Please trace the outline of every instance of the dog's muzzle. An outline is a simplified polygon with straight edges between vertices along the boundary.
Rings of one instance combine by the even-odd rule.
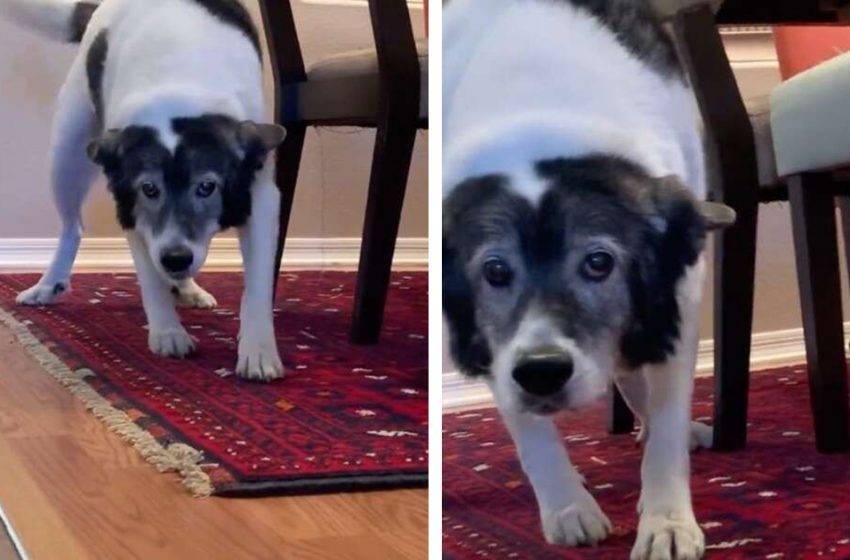
[[[573,360],[560,349],[555,347],[540,347],[526,352],[520,355],[512,372],[513,379],[525,392],[536,397],[550,397],[561,392],[573,373]]]
[[[160,260],[163,267],[168,273],[176,276],[185,274],[192,265],[194,258],[193,252],[189,249],[185,247],[175,247],[164,250],[160,256]]]

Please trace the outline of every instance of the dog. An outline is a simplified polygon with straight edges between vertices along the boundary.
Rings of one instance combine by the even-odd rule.
[[[454,361],[464,374],[483,378],[489,385],[539,504],[543,533],[548,542],[571,546],[596,544],[610,534],[613,528],[571,463],[551,417],[560,410],[577,408],[599,397],[614,382],[641,422],[644,451],[637,537],[630,556],[633,560],[703,557],[705,538],[693,514],[689,480],[689,446],[711,442],[711,428],[691,422],[690,411],[698,338],[698,319],[704,272],[703,252],[707,231],[733,224],[735,212],[721,204],[706,202],[706,169],[701,121],[696,103],[671,41],[649,6],[640,0],[450,0],[443,14],[443,307]]]
[[[68,0],[0,0],[0,14],[51,38],[81,45],[58,97],[52,137],[52,191],[63,224],[59,244],[52,261],[38,283],[18,295],[17,302],[24,305],[49,305],[69,290],[71,271],[81,239],[81,206],[100,167],[115,202],[118,223],[126,233],[138,277],[147,320],[149,349],[159,356],[184,357],[194,350],[195,342],[182,325],[174,304],[206,308],[216,306],[215,299],[192,280],[206,259],[212,237],[220,231],[237,227],[244,264],[245,287],[241,304],[237,375],[252,380],[273,380],[284,374],[275,339],[272,312],[273,283],[280,197],[269,156],[286,137],[283,127],[262,122],[264,105],[260,38],[246,10],[237,0],[106,0],[102,3]]]

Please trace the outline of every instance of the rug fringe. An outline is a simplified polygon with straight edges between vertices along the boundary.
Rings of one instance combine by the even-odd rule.
[[[134,447],[145,460],[150,463],[160,472],[176,472],[181,475],[183,484],[194,497],[206,497],[212,495],[213,487],[209,477],[199,466],[203,458],[202,452],[188,445],[181,443],[174,443],[164,447],[149,433],[141,428],[124,412],[114,407],[87,383],[86,378],[95,375],[91,370],[84,368],[73,371],[64,363],[30,331],[28,327],[4,310],[0,308],[0,322],[7,326],[27,352],[31,356],[39,363],[46,372],[63,385],[83,403],[85,407],[104,423],[108,428]]]

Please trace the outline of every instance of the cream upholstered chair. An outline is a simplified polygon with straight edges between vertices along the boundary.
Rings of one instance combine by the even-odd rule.
[[[705,121],[712,196],[737,210],[736,226],[717,234],[715,246],[715,376],[714,449],[727,450],[742,448],[746,441],[747,399],[753,303],[757,214],[759,203],[790,198],[805,335],[816,442],[820,452],[846,452],[850,446],[850,429],[834,208],[834,197],[839,196],[846,242],[850,242],[850,184],[837,169],[850,168],[850,112],[843,109],[850,94],[850,55],[841,56],[781,84],[768,99],[742,100],[711,11],[720,5],[702,0],[657,0],[657,7],[669,20],[683,61],[689,75]],[[615,399],[612,420],[622,429],[628,425],[629,416]]]
[[[305,68],[290,0],[259,0],[276,86],[275,112],[277,121],[288,129],[287,138],[278,151],[277,181],[282,193],[279,239],[276,272],[279,268],[296,185],[306,128],[310,126],[361,126],[377,128],[370,180],[351,330],[351,341],[363,344],[375,343],[379,337],[393,257],[416,131],[427,126],[428,53],[426,42],[415,42],[406,0],[368,0],[375,46],[371,48],[341,53]]]

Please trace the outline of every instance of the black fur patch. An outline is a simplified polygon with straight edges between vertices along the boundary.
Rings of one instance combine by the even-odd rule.
[[[98,7],[98,4],[87,2],[77,2],[74,6],[71,19],[70,26],[71,31],[69,41],[73,43],[77,43],[81,41],[89,23],[95,11]]]
[[[443,215],[442,264],[442,307],[451,332],[450,341],[452,358],[463,373],[472,376],[488,374],[492,358],[491,350],[478,327],[475,315],[475,298],[464,268],[468,256],[464,251],[463,244],[476,245],[476,228],[465,228],[466,221],[471,212],[485,207],[487,201],[509,196],[504,188],[505,178],[498,176],[486,176],[467,180],[456,188],[448,199],[444,202]]]
[[[108,37],[107,30],[101,30],[92,43],[86,56],[86,69],[90,95],[98,120],[102,126],[104,120],[104,110],[102,85],[106,59],[108,54]]]
[[[266,153],[250,142],[246,147],[238,145],[237,133],[239,122],[224,115],[206,115],[199,117],[173,119],[172,128],[181,137],[173,155],[160,141],[158,132],[151,127],[132,126],[119,131],[107,131],[102,138],[94,160],[102,166],[109,182],[110,189],[116,202],[118,221],[125,230],[135,227],[134,209],[136,205],[137,191],[134,181],[144,173],[161,173],[164,181],[164,189],[170,193],[169,200],[179,200],[190,185],[192,177],[211,171],[221,178],[222,209],[217,218],[221,229],[245,225],[251,213],[251,190],[257,171],[262,168]],[[197,228],[190,210],[177,202],[172,211],[185,232],[191,239]],[[238,147],[245,153],[242,157],[236,151]]]
[[[237,0],[191,0],[205,8],[211,14],[224,23],[233,26],[242,32],[250,40],[258,54],[261,55],[261,49],[259,35],[257,30],[248,12],[242,4]]]
[[[222,192],[223,209],[219,222],[222,229],[244,226],[251,213],[251,188],[257,171],[261,168],[266,154],[258,154],[254,146],[245,147],[245,157],[240,160],[232,150],[225,148],[236,142],[236,128],[239,124],[230,117],[219,115],[206,115],[202,117],[174,119],[171,126],[182,137],[177,150],[176,158],[196,167],[206,169],[215,169],[225,180]]]
[[[664,30],[646,0],[568,0],[571,4],[585,9],[597,18],[614,33],[621,44],[637,57],[655,70],[665,75],[682,74],[682,70],[671,38]]]
[[[537,167],[540,174],[555,181],[554,187],[541,202],[541,209],[551,209],[556,203],[554,199],[579,190],[596,194],[608,199],[607,205],[599,206],[579,202],[576,206],[583,212],[591,213],[599,209],[598,221],[608,223],[608,227],[637,241],[628,279],[632,311],[631,320],[621,342],[621,353],[628,366],[635,368],[645,364],[662,362],[672,353],[679,336],[680,313],[676,297],[676,288],[687,267],[694,265],[703,249],[705,238],[705,223],[695,206],[693,197],[686,190],[652,189],[653,182],[639,166],[618,158],[603,156],[575,159],[559,159],[539,163]],[[665,220],[666,228],[661,232],[646,219],[649,211]]]

